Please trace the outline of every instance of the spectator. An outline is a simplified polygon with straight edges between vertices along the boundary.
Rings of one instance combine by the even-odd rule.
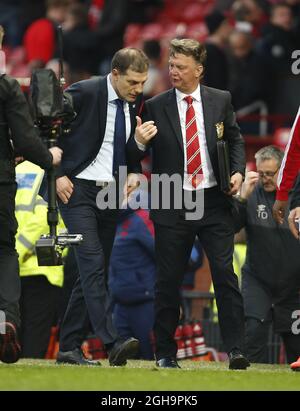
[[[168,84],[164,77],[162,68],[161,67],[161,48],[160,44],[158,40],[146,40],[143,45],[143,50],[149,59],[150,65],[149,64],[148,78],[145,84],[144,90],[144,94],[145,98],[149,98],[166,90],[168,86]]]
[[[88,18],[88,10],[84,5],[77,3],[69,7],[63,24],[64,34],[63,32],[64,48],[64,58],[69,65],[72,81],[72,83],[85,79],[90,78],[92,74],[97,74],[97,57],[98,51],[97,34],[89,29]]]
[[[129,5],[128,3],[129,9],[129,22],[132,23],[145,24],[150,23],[154,20],[158,10],[164,7],[164,0],[129,0]]]
[[[226,17],[221,12],[215,11],[206,17],[205,21],[209,32],[209,36],[205,43],[207,55],[207,66],[205,72],[204,80],[206,85],[212,87],[222,89],[224,90],[228,88],[228,64],[225,49],[229,35],[232,29]]]
[[[233,13],[236,21],[236,29],[239,30],[248,32],[252,34],[255,38],[260,37],[262,29],[268,20],[267,12],[268,6],[268,2],[261,0],[238,0],[233,3],[232,8]]]
[[[97,31],[98,41],[98,52],[100,56],[100,61],[99,59],[100,66],[99,71],[101,75],[106,75],[110,70],[111,59],[116,52],[124,46],[124,42],[123,40],[125,31],[128,21],[128,14],[129,0],[105,0]]]
[[[37,20],[29,26],[25,33],[23,41],[26,53],[26,59],[32,69],[42,67],[51,59],[54,57],[56,46],[56,27],[64,21],[67,9],[69,4],[69,0],[47,0],[47,6],[46,17]]]
[[[139,355],[140,359],[153,360],[153,350],[151,337],[154,319],[154,291],[155,275],[154,230],[153,224],[149,217],[149,211],[144,209],[135,210],[128,208],[122,211],[118,225],[111,257],[109,280],[109,285],[112,298],[114,303],[113,320],[115,326],[121,338],[128,338],[133,336],[140,341],[140,351]]]
[[[22,33],[21,28],[19,23],[21,14],[20,11],[20,7],[22,2],[19,0],[2,0],[0,6],[0,24],[4,27],[6,34],[5,42],[7,46],[15,47],[21,44],[22,38]]]
[[[280,334],[284,342],[288,363],[296,361],[300,353],[300,335],[292,334],[293,311],[299,309],[300,299],[299,295],[300,283],[299,273],[300,269],[300,260],[294,257],[299,254],[299,242],[291,235],[286,218],[282,226],[278,226],[272,217],[272,208],[275,201],[277,176],[284,155],[278,147],[268,146],[259,150],[255,155],[257,168],[257,172],[248,172],[242,187],[240,202],[238,202],[239,218],[236,222],[239,229],[245,226],[247,237],[247,252],[246,261],[242,271],[242,291],[244,299],[246,323],[246,350],[249,360],[256,363],[268,363],[267,345],[269,329],[272,321],[276,332]]]
[[[281,79],[281,75],[290,72],[292,62],[291,57],[292,53],[298,46],[295,34],[293,30],[294,24],[291,8],[286,4],[281,3],[273,5],[271,10],[270,23],[264,30],[262,39],[257,42],[257,50],[261,55],[266,56],[269,66],[273,68],[275,74]]]
[[[238,110],[249,105],[258,100],[266,100],[266,94],[265,90],[267,81],[267,75],[262,58],[257,54],[253,47],[253,41],[252,36],[248,33],[233,31],[229,38],[230,53],[229,88],[228,88],[232,95],[233,103]]]

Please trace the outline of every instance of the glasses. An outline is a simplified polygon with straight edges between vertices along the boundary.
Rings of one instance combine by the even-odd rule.
[[[280,167],[278,167],[276,171],[273,172],[271,171],[262,172],[264,171],[258,171],[259,177],[262,178],[266,177],[267,178],[271,178],[275,176],[275,175],[278,171]]]

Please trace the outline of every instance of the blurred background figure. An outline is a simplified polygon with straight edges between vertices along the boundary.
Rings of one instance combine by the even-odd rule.
[[[121,338],[128,338],[133,336],[139,340],[140,344],[140,349],[139,358],[149,360],[153,359],[153,350],[152,331],[154,320],[154,291],[156,264],[155,263],[154,240],[154,229],[153,224],[149,217],[149,210],[143,209],[134,210],[129,207],[121,211],[110,262],[109,285],[112,300],[114,305],[113,314],[113,322]],[[147,195],[144,191],[141,195]]]
[[[257,115],[257,119],[260,114],[267,114],[268,107],[267,102],[267,90],[272,87],[269,80],[268,73],[263,58],[258,55],[254,48],[254,41],[251,33],[237,31],[235,30],[229,35],[229,80],[228,89],[231,93],[232,97],[232,101],[237,110],[238,119],[243,115]],[[253,135],[262,134],[267,132],[267,127],[262,131],[259,122],[250,118],[248,121],[246,116],[240,124],[242,134],[248,134]]]
[[[97,74],[98,67],[97,63],[99,56],[99,51],[101,54],[101,45],[99,45],[96,32],[92,31],[89,26],[88,13],[88,8],[84,5],[80,3],[75,3],[68,8],[62,27],[63,27],[63,54],[64,60],[68,63],[70,72],[70,79],[71,83],[90,78],[93,75]]]
[[[229,37],[230,64],[229,69],[229,85],[228,90],[231,91],[233,104],[236,108],[238,110],[247,106],[258,100],[266,101],[266,84],[268,83],[267,72],[266,72],[263,59],[255,52],[253,45],[253,39],[251,34],[237,31],[233,31]]]
[[[33,22],[27,29],[24,36],[23,43],[26,54],[26,60],[32,69],[44,67],[47,62],[55,56],[57,44],[56,45],[57,25],[62,24],[65,18],[68,6],[69,6],[69,0],[48,0],[46,4],[47,4],[46,16]]]
[[[5,29],[6,34],[5,43],[7,45],[13,47],[20,45],[22,38],[22,28],[20,24],[21,13],[21,9],[20,9],[22,1],[20,0],[1,0],[0,5],[0,23]]]
[[[227,57],[225,52],[229,34],[233,30],[224,14],[218,11],[215,11],[204,18],[209,32],[209,35],[205,43],[207,54],[207,64],[205,70],[204,80],[206,86],[222,89],[224,90],[228,88],[228,66]]]
[[[150,65],[149,64],[148,78],[145,84],[143,94],[146,99],[160,93],[166,89],[168,85],[168,81],[166,79],[166,72],[165,67],[162,67],[162,52],[160,42],[157,40],[146,40],[143,44],[143,50],[149,59]]]

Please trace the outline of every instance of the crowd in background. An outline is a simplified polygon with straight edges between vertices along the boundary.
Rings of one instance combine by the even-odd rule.
[[[43,67],[53,59],[58,57],[58,49],[56,25],[61,24],[63,28],[64,54],[67,81],[71,83],[95,75],[109,73],[111,56],[119,49],[125,46],[136,46],[144,49],[151,60],[150,76],[145,95],[152,96],[169,87],[166,71],[168,41],[175,37],[191,37],[206,43],[207,49],[207,64],[205,78],[205,84],[212,87],[231,90],[234,107],[238,110],[250,107],[250,113],[256,112],[256,106],[252,104],[258,102],[258,110],[264,104],[268,113],[295,115],[297,108],[296,97],[290,96],[289,90],[297,91],[297,83],[291,69],[293,62],[292,53],[300,47],[300,0],[277,1],[273,0],[184,0],[51,0],[43,2],[31,0],[1,1],[0,10],[0,23],[4,26],[6,33],[4,47],[7,54],[7,73],[17,77],[29,76],[33,68]]]

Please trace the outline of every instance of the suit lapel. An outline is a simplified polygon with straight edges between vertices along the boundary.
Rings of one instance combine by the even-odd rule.
[[[183,139],[180,122],[178,109],[176,97],[175,89],[171,89],[169,93],[168,100],[167,105],[166,103],[165,110],[166,112],[178,142],[182,150],[183,150]]]
[[[204,123],[206,138],[207,145],[209,153],[210,152],[212,152],[215,144],[215,140],[212,135],[213,127],[213,104],[212,99],[206,87],[201,85],[200,84],[200,89],[202,105],[203,109]]]
[[[129,103],[129,110],[130,116],[131,130],[130,135],[131,137],[134,133],[136,126],[136,120],[135,116],[137,115],[137,109],[136,111],[137,103],[138,102],[133,102],[135,103]]]
[[[107,116],[107,103],[108,99],[107,80],[107,76],[106,76],[99,81],[98,100],[98,109],[99,129],[101,138],[103,141],[105,132]]]

